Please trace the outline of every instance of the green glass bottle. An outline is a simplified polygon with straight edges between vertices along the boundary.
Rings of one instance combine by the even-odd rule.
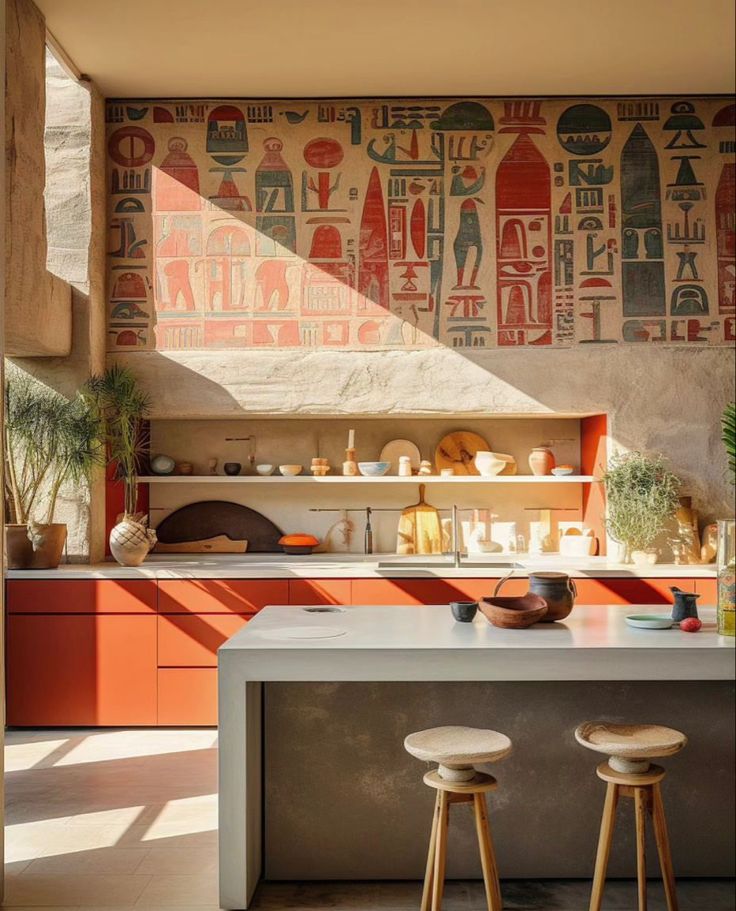
[[[736,636],[736,520],[718,520],[718,554],[717,558],[718,574],[717,586],[718,590],[718,602],[717,611],[718,633],[725,636]]]

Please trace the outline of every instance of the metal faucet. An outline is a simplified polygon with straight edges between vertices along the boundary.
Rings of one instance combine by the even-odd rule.
[[[460,568],[462,564],[462,556],[459,543],[458,524],[458,508],[456,504],[453,504],[452,509],[452,541],[453,563],[453,568]]]

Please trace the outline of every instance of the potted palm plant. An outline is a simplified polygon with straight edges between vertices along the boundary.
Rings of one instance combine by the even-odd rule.
[[[55,568],[60,563],[67,537],[67,525],[54,522],[57,502],[64,483],[81,483],[88,480],[95,466],[103,463],[99,421],[83,397],[77,394],[70,400],[19,369],[8,366],[5,382],[5,457],[4,490],[6,514],[5,543],[7,566],[11,568],[40,569]]]
[[[667,467],[662,455],[650,456],[638,451],[613,456],[609,467],[602,479],[605,486],[607,502],[606,524],[611,537],[622,545],[624,550],[623,561],[643,564],[656,562],[657,556],[654,543],[679,506],[680,481]]]
[[[91,377],[85,386],[85,394],[98,416],[103,428],[108,463],[114,467],[114,478],[124,485],[124,510],[110,534],[110,551],[117,561],[124,565],[134,566],[141,564],[156,541],[155,533],[147,527],[147,517],[138,512],[138,475],[141,464],[147,455],[147,418],[150,408],[150,398],[140,389],[132,372],[124,367],[113,365],[102,374]]]

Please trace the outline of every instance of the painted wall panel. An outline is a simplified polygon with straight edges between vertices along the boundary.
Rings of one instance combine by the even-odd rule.
[[[716,98],[379,100],[375,101],[117,101],[108,103],[109,207],[108,344],[112,351],[248,348],[419,349],[441,345],[462,349],[634,344],[730,345],[736,337],[734,299],[736,245],[734,107],[726,97]]]

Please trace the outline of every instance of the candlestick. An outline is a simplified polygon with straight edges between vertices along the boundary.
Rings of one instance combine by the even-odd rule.
[[[348,450],[354,450],[355,444],[355,433],[354,429],[350,429],[348,437]]]

